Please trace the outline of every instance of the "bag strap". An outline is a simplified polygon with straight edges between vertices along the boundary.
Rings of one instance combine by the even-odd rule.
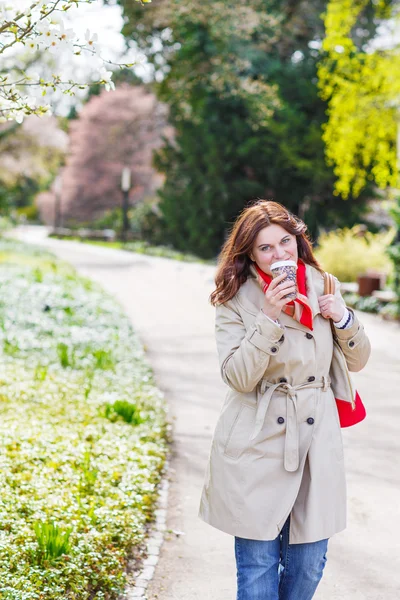
[[[329,294],[334,294],[335,292],[335,281],[333,275],[327,272],[324,272],[324,295]],[[336,339],[336,330],[334,325],[332,321],[332,319],[329,319],[332,333],[334,339]]]
[[[335,281],[333,275],[325,271],[324,276],[324,295],[329,294],[334,294],[335,292]]]

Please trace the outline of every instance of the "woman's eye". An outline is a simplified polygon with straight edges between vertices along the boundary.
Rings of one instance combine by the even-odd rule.
[[[264,246],[264,248],[263,246],[261,250],[263,251],[268,250],[271,248],[268,246]]]
[[[283,243],[288,243],[290,240],[290,238],[285,238],[283,241]]]

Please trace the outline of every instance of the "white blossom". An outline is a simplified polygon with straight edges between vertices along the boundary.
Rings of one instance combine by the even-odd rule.
[[[112,71],[107,71],[104,67],[100,69],[100,76],[102,81],[105,81],[105,88],[107,91],[114,90],[115,86],[112,80]]]
[[[80,40],[72,28],[67,28],[62,17],[64,8],[76,4],[74,0],[65,0],[61,3],[56,0],[0,0],[0,27],[4,26],[0,38],[0,54],[4,69],[10,76],[9,81],[0,74],[0,122],[9,119],[21,121],[26,114],[35,114],[40,115],[50,111],[49,105],[42,102],[32,101],[37,90],[44,96],[49,88],[58,89],[63,93],[74,94],[75,88],[89,85],[90,81],[64,81],[62,76],[56,72],[49,80],[44,76],[28,74],[25,70],[28,55],[40,52],[51,52],[56,66],[58,57],[85,53],[92,58],[93,72],[98,68],[96,61],[103,63],[97,49],[98,35],[87,29],[83,40]],[[108,91],[115,89],[112,79],[112,72],[103,67],[98,82],[103,84]],[[92,4],[96,0],[80,0],[80,3]],[[15,82],[16,87],[9,87],[9,82]],[[24,88],[27,82],[30,86]]]
[[[35,53],[38,49],[38,45],[36,41],[36,40],[31,39],[24,42],[26,50],[27,50],[32,53]]]
[[[59,37],[61,41],[69,42],[75,39],[75,33],[73,29],[71,28],[65,29],[64,21],[60,21],[59,25],[60,27],[59,33]]]
[[[95,32],[92,36],[89,29],[87,29],[85,35],[85,39],[87,43],[87,45],[91,47],[93,49],[95,49],[95,44],[98,40],[98,36]]]

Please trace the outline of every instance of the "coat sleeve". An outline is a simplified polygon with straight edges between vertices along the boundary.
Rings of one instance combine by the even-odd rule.
[[[371,350],[370,342],[365,332],[364,327],[352,309],[347,309],[353,314],[353,322],[352,326],[346,329],[335,329],[336,337],[345,357],[349,371],[357,372],[364,368],[369,358]],[[344,306],[345,303],[340,291],[340,282],[335,278],[336,287],[335,290],[335,295]]]
[[[242,393],[251,392],[262,378],[271,357],[277,355],[284,340],[283,327],[269,319],[260,310],[251,328],[247,332],[239,312],[233,300],[224,304],[217,306],[215,328],[217,347],[222,379],[232,389]]]

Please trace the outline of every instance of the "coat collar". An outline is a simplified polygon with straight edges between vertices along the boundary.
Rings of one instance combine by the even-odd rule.
[[[240,288],[236,296],[238,304],[247,312],[256,316],[263,305],[264,300],[264,296],[260,286],[257,280],[257,272],[254,266],[250,266],[250,274],[246,282]],[[318,297],[323,295],[324,285],[324,279],[321,273],[316,269],[306,263],[306,282],[307,296],[312,310],[313,318],[318,314],[320,314],[320,310],[318,302]],[[282,311],[279,319],[283,325],[299,329],[303,331],[309,331],[309,329]]]

